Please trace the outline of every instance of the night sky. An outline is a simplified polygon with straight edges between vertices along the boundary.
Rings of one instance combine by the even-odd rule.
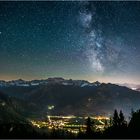
[[[7,80],[23,78],[27,80],[36,79],[45,79],[49,77],[62,77],[68,79],[80,79],[87,80],[92,82],[97,80],[101,82],[124,83],[140,83],[140,2],[73,2],[37,2],[33,1],[31,2],[0,2],[0,79]]]

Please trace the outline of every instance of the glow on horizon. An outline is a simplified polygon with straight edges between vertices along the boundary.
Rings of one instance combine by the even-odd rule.
[[[65,79],[81,80],[85,80],[90,82],[90,83],[98,81],[102,83],[106,83],[123,84],[125,83],[130,84],[140,84],[140,81],[139,80],[135,81],[137,80],[121,77],[123,78],[117,77],[103,77],[93,76],[93,75],[89,77],[88,75],[88,77],[84,77],[84,75],[81,79],[81,77],[78,77],[74,76],[76,77],[70,76],[72,77],[68,76],[56,76],[58,75],[53,76],[45,77],[47,76],[43,77],[36,77],[20,76],[22,77],[15,75],[10,75],[4,76],[6,75],[0,75],[0,80],[3,80],[8,81],[21,79],[29,81],[34,80],[49,79],[47,78],[61,77]]]

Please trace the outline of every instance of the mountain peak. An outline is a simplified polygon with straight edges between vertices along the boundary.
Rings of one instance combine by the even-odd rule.
[[[99,86],[101,83],[98,81],[92,83],[96,86]]]

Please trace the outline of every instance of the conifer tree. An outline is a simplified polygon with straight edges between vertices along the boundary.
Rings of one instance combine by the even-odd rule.
[[[117,110],[115,109],[112,122],[113,127],[115,127],[119,126],[119,116]]]

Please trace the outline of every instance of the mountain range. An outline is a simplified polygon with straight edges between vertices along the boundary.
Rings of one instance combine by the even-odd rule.
[[[73,80],[71,79],[67,80],[59,77],[57,78],[50,78],[43,80],[39,80],[25,81],[21,79],[17,80],[9,81],[0,81],[0,114],[5,114],[5,116],[13,116],[18,119],[23,117],[24,118],[42,118],[48,115],[78,115],[82,116],[93,115],[102,115],[109,116],[113,113],[114,109],[118,109],[123,111],[126,115],[130,116],[131,109],[140,109],[140,92],[129,88],[122,85],[118,85],[109,83],[101,83],[97,81],[93,83],[83,80]],[[1,120],[5,117],[0,115]],[[6,118],[9,119],[11,118]]]

